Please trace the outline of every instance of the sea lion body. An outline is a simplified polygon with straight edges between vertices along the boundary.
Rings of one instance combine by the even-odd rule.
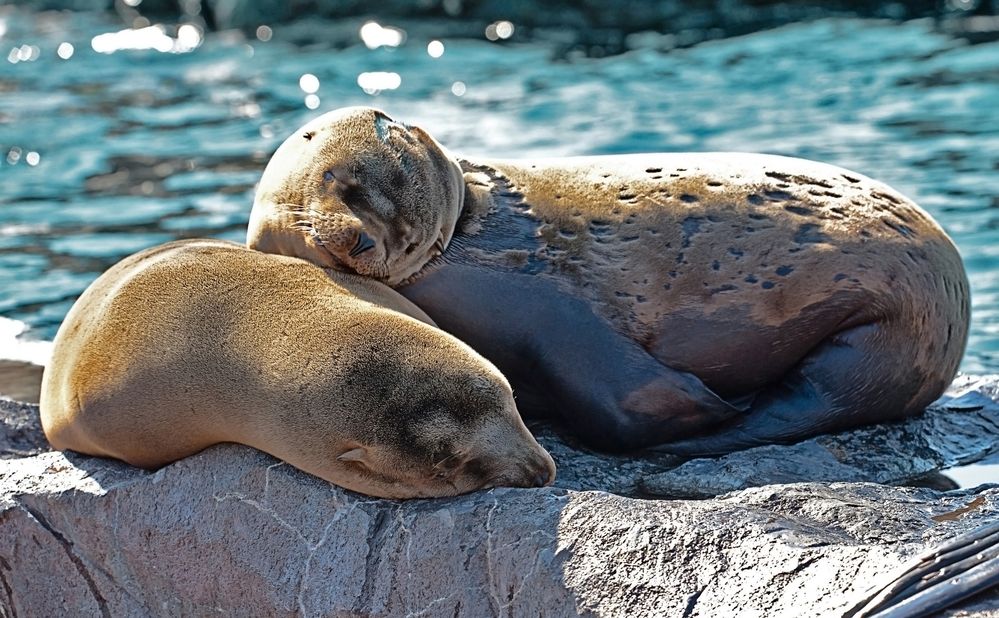
[[[97,279],[70,310],[55,339],[52,360],[44,375],[41,402],[42,425],[53,447],[121,459],[139,467],[156,468],[220,442],[238,442],[263,450],[323,479],[362,493],[393,498],[450,495],[499,484],[528,486],[550,481],[555,471],[551,460],[522,424],[505,380],[495,368],[462,343],[433,327],[424,313],[381,283],[353,275],[327,271],[297,259],[264,254],[224,241],[199,240],[171,243],[128,257]]]
[[[591,445],[614,451],[654,446],[687,455],[720,453],[765,443],[795,441],[818,433],[916,414],[941,393],[954,376],[966,343],[969,315],[968,284],[958,252],[941,228],[920,208],[888,186],[835,166],[785,157],[735,153],[676,153],[513,161],[450,159],[462,171],[466,187],[453,233],[445,236],[447,250],[396,287],[438,323],[494,362],[514,384],[521,411],[555,414]],[[360,187],[368,169],[377,166],[380,177],[391,173],[397,163],[386,157],[347,149],[336,153],[336,165],[358,162]],[[357,130],[372,118],[358,112],[331,118],[329,133],[346,124]],[[429,153],[424,159],[444,179],[449,172]],[[392,189],[399,196],[418,189],[405,183]],[[300,185],[312,180],[284,178],[279,182]],[[254,210],[271,211],[275,206],[258,201]],[[278,182],[265,172],[261,187]]]

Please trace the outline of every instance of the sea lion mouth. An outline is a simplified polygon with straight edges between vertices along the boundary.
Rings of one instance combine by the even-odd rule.
[[[330,260],[333,264],[334,269],[340,271],[354,274],[358,274],[356,269],[347,264],[328,248],[317,231],[310,229],[309,233],[315,244]],[[353,249],[350,255],[354,256]],[[355,244],[355,249],[358,247]]]

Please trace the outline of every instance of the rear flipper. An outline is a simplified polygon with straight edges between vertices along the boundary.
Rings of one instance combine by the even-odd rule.
[[[662,444],[656,450],[686,456],[713,456],[767,444],[796,442],[818,434],[866,424],[899,419],[919,412],[943,391],[951,376],[942,379],[939,367],[920,367],[914,341],[908,337],[891,336],[894,329],[882,323],[869,323],[849,328],[825,340],[787,373],[782,381],[761,391],[745,414],[728,422],[710,435]]]
[[[842,618],[915,618],[932,615],[968,598],[999,585],[999,524],[991,524],[959,536],[946,544],[921,556],[907,566],[889,583],[880,587],[860,601],[844,614]]]

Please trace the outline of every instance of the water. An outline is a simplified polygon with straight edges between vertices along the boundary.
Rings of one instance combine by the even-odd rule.
[[[256,180],[270,153],[289,132],[320,112],[346,105],[375,105],[404,120],[421,124],[452,150],[465,154],[507,157],[682,150],[738,150],[776,153],[828,161],[890,183],[929,210],[954,238],[966,262],[973,289],[973,323],[964,372],[999,372],[999,42],[970,43],[935,31],[931,21],[896,22],[856,19],[825,19],[702,44],[686,49],[656,50],[657,36],[630,39],[638,47],[622,55],[596,59],[563,53],[558,42],[539,39],[524,43],[448,38],[443,23],[399,24],[409,36],[399,48],[368,49],[357,35],[361,22],[315,22],[276,26],[269,42],[230,33],[209,34],[201,41],[197,31],[183,31],[176,40],[145,34],[132,43],[195,48],[187,54],[151,50],[98,53],[92,47],[122,45],[123,37],[93,38],[122,28],[106,18],[85,14],[39,14],[0,8],[0,307],[0,316],[29,325],[22,338],[50,339],[76,296],[105,268],[128,253],[175,238],[210,236],[242,241]],[[361,82],[399,86],[369,95],[357,83]],[[440,38],[444,55],[431,57],[426,44]],[[67,60],[56,53],[64,42],[74,47]]]

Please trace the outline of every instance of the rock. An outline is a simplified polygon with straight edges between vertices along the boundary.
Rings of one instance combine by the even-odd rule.
[[[706,501],[647,501],[592,491],[499,489],[453,499],[399,502],[370,499],[343,491],[247,447],[224,444],[151,474],[115,462],[57,453],[0,462],[0,581],[0,606],[7,615],[179,615],[216,613],[246,615],[548,615],[835,615],[865,596],[872,586],[889,582],[905,561],[926,548],[999,516],[999,487],[949,493],[865,484],[799,484],[748,489]],[[982,616],[999,611],[999,595],[979,600]]]
[[[964,379],[927,416],[897,425],[830,436],[789,447],[768,447],[713,460],[695,460],[676,467],[676,458],[653,454],[639,458],[610,457],[578,450],[546,430],[540,438],[559,462],[558,486],[542,489],[498,489],[450,499],[397,502],[369,498],[341,490],[248,447],[223,444],[152,473],[110,460],[52,452],[0,461],[0,615],[308,615],[447,616],[516,615],[659,615],[839,616],[902,574],[912,557],[999,518],[999,484],[948,492],[861,482],[790,483],[742,489],[704,500],[646,500],[627,497],[672,473],[670,491],[699,482],[712,489],[807,476],[820,468],[793,469],[824,449],[831,472],[890,481],[952,461],[960,462],[996,448],[999,425],[994,424],[999,378]],[[6,450],[28,453],[45,448],[37,423],[37,408],[0,400]],[[946,615],[999,616],[999,591],[991,590]],[[895,436],[888,448],[862,440]]]
[[[19,360],[5,359],[0,358],[0,396],[6,397],[24,402],[37,403],[39,399],[43,367],[32,363]]]

